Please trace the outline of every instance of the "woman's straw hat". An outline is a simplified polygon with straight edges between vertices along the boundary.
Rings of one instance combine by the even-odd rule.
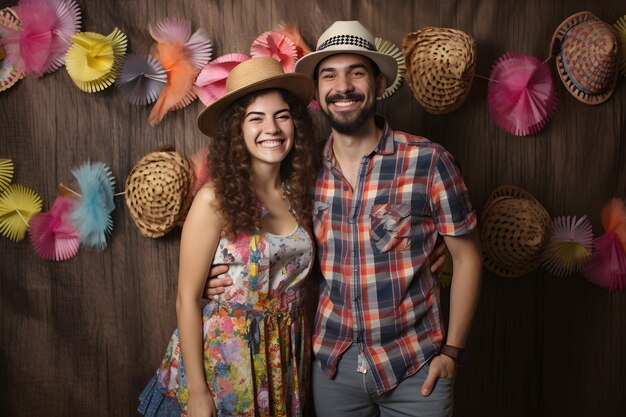
[[[461,105],[469,93],[473,81],[476,64],[476,52],[477,48],[474,39],[464,32],[454,29],[427,27],[406,35],[403,41],[402,47],[407,68],[405,77],[409,86],[417,100],[428,113],[435,114],[443,114],[453,111]]]
[[[619,55],[619,44],[615,30],[607,23],[603,22],[590,12],[580,12],[569,17],[559,25],[553,35],[550,48],[552,56],[556,57],[557,71],[564,85],[571,94],[580,101],[587,104],[599,104],[607,100],[614,91],[617,80],[617,62]]]
[[[485,267],[491,271],[503,277],[515,277],[524,275],[536,269],[539,264],[540,255],[545,243],[549,240],[551,228],[551,219],[544,207],[531,195],[521,188],[512,186],[502,186],[493,191],[486,204],[479,223],[481,240],[483,246]]]
[[[226,94],[212,103],[198,116],[197,123],[200,130],[208,136],[215,134],[220,128],[219,124],[221,113],[237,100],[248,94],[265,89],[282,89],[290,92],[300,98],[305,105],[312,99],[314,90],[312,80],[303,74],[293,73],[284,73],[283,69],[279,62],[270,57],[254,57],[235,66],[229,74],[226,83]]]
[[[127,177],[125,187],[125,200],[130,216],[143,236],[153,238],[161,237],[177,225],[182,225],[191,201],[191,190],[192,174],[189,163],[176,152],[172,150],[149,153],[139,160]]]

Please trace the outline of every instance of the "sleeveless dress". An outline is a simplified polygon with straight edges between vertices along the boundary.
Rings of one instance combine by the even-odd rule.
[[[312,265],[314,246],[310,236],[299,224],[292,233],[282,236],[266,233],[240,234],[234,242],[222,237],[217,248],[214,263],[223,263],[229,266],[228,274],[233,280],[233,284],[203,308],[203,351],[205,376],[220,417],[233,416],[302,416],[305,398],[309,388],[311,356],[310,329],[305,304],[306,280]],[[177,329],[171,337],[161,367],[140,396],[139,412],[147,416],[186,416],[188,393]]]

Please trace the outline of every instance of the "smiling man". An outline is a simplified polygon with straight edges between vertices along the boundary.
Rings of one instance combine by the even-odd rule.
[[[373,37],[358,21],[336,21],[320,38],[316,50],[296,63],[296,70],[315,79],[321,109],[331,124],[331,134],[326,143],[314,194],[314,224],[319,260],[323,277],[313,339],[316,362],[313,372],[313,392],[317,416],[448,416],[452,414],[452,396],[456,369],[468,356],[464,348],[480,293],[481,259],[475,231],[476,219],[465,185],[453,158],[444,148],[424,138],[392,130],[382,118],[375,116],[376,100],[395,79],[398,66],[393,58],[376,50]],[[428,261],[439,235],[443,235],[454,264],[447,338],[442,317],[438,284]]]

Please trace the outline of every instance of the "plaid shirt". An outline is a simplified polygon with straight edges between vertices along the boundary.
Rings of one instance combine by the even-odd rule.
[[[324,147],[323,166],[316,183],[314,198],[314,225],[318,246],[318,254],[323,277],[313,340],[314,353],[324,373],[331,378],[335,374],[339,358],[352,343],[357,343],[360,353],[374,377],[379,393],[390,390],[406,377],[416,373],[425,362],[440,349],[445,333],[440,312],[439,289],[436,278],[429,268],[428,257],[434,247],[438,235],[461,235],[469,233],[476,225],[476,214],[472,208],[466,187],[451,155],[442,147],[424,138],[392,131],[381,118],[376,121],[384,123],[383,134],[378,146],[361,160],[356,188],[352,189],[337,166],[332,149],[332,135]]]

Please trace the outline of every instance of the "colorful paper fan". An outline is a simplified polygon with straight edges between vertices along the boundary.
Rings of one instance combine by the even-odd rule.
[[[212,52],[212,42],[201,28],[191,35],[191,23],[187,20],[176,18],[167,18],[150,28],[150,35],[159,43],[171,43],[183,45],[187,51],[192,64],[199,69],[203,68],[210,60]]]
[[[32,216],[41,211],[41,198],[33,190],[18,184],[12,184],[4,191],[0,197],[0,233],[6,237],[16,242],[23,239]]]
[[[152,49],[152,54],[159,59],[167,74],[167,82],[160,94],[149,116],[149,122],[153,126],[160,122],[168,111],[175,109],[180,109],[190,104],[196,97],[193,86],[195,78],[202,67],[209,61],[212,50],[211,42],[200,29],[191,36],[191,26],[189,22],[181,19],[167,19],[150,28],[150,33],[157,42]]]
[[[122,68],[116,82],[118,88],[129,102],[136,105],[146,105],[156,101],[160,93],[163,89],[167,81],[167,74],[157,59],[150,55],[138,55],[132,54],[125,57]]]
[[[516,53],[506,53],[497,60],[492,68],[488,85],[488,102],[490,111],[497,124],[514,135],[523,136],[536,133],[542,129],[555,112],[557,104],[557,94],[555,84],[551,74],[550,65],[534,57]]]
[[[606,203],[601,212],[601,218],[603,227],[605,231],[615,233],[619,239],[626,253],[626,206],[624,200],[617,198],[612,198]]]
[[[115,80],[121,57],[125,54],[127,47],[127,36],[116,27],[109,35],[105,36],[101,34],[89,32],[78,33],[72,36],[73,45],[69,49],[66,56],[66,68],[74,83],[83,91],[92,93],[100,91],[110,86]]]
[[[51,209],[48,213],[34,215],[30,222],[29,236],[35,250],[43,259],[58,261],[66,260],[76,255],[79,248],[79,234],[72,222],[69,221],[69,215],[73,210],[76,203],[74,199],[66,197],[57,197]]]
[[[0,194],[8,187],[11,182],[13,178],[14,168],[13,163],[11,159],[0,159]]]
[[[296,45],[290,38],[278,32],[269,31],[261,34],[252,43],[250,51],[250,55],[254,57],[263,56],[268,56],[273,58],[280,62],[285,72],[293,72],[298,56]]]
[[[621,49],[619,62],[618,67],[621,75],[626,76],[626,15],[621,17],[613,24],[616,29],[620,40],[621,45]]]
[[[595,284],[604,288],[614,291],[621,289],[626,285],[626,208],[622,199],[613,198],[603,208],[601,214],[603,227],[606,233],[594,240],[594,244],[595,250],[585,268],[584,275],[586,279]]]
[[[550,241],[544,250],[541,261],[546,270],[554,275],[562,277],[569,275],[575,272],[582,272],[585,263],[591,255],[593,247],[593,238],[592,225],[586,215],[578,219],[574,216],[564,216],[555,218],[553,222],[553,229]]]
[[[113,199],[115,181],[110,169],[102,162],[86,163],[71,172],[77,180],[81,196],[74,210],[70,215],[70,219],[79,231],[81,243],[101,251],[106,247],[106,235],[111,233],[113,224],[110,213],[114,210],[115,206]]]
[[[3,36],[7,54],[8,63],[15,66],[17,70],[27,75],[41,76],[46,72],[53,72],[64,64],[65,55],[70,44],[70,37],[80,29],[80,9],[74,0],[22,0],[13,8],[20,19],[23,30],[7,27]]]
[[[297,27],[286,22],[284,22],[279,25],[278,32],[286,36],[295,44],[297,53],[298,59],[307,54],[311,52],[311,49],[306,43],[302,37]]]
[[[0,43],[0,92],[1,92],[13,86],[18,81],[24,77],[24,74],[16,69],[12,64],[10,64],[6,58],[6,48]],[[4,38],[4,33],[3,28],[10,27],[14,28],[14,30],[21,30],[21,25],[17,16],[11,8],[5,8],[0,10],[0,38]]]
[[[587,280],[596,285],[611,291],[616,291],[622,289],[626,284],[626,255],[619,239],[616,233],[610,232],[595,239],[594,244],[595,250],[585,267],[584,272],[584,276]]]
[[[197,78],[194,85],[194,91],[206,107],[216,100],[221,97],[226,93],[226,80],[230,72],[235,66],[244,61],[249,60],[251,56],[234,53],[221,56],[210,62],[202,69]]]
[[[391,42],[377,37],[375,39],[375,45],[378,51],[393,57],[396,60],[398,67],[397,75],[395,81],[389,86],[387,88],[382,96],[378,98],[380,100],[385,99],[391,96],[399,89],[403,82],[406,71],[405,58],[400,48]]]

